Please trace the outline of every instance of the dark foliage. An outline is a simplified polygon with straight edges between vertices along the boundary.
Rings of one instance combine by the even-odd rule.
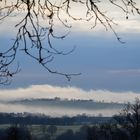
[[[94,126],[88,129],[88,135],[87,140],[131,140],[131,138],[128,132],[127,131],[120,128],[115,127],[109,124],[105,124],[104,126],[100,126],[96,127]]]
[[[64,133],[56,138],[56,140],[87,140],[87,133],[88,135],[87,131],[87,127],[84,127],[84,126],[79,130],[81,131],[73,132],[72,130],[68,130]]]
[[[114,116],[114,118],[119,125],[123,128],[127,130],[131,134],[132,138],[132,139],[136,140],[140,139],[140,99],[138,98],[136,98],[134,103],[133,104],[131,103],[126,104],[126,107],[121,111],[120,115],[116,116]]]
[[[80,115],[72,117],[65,116],[60,118],[60,117],[53,118],[48,116],[46,116],[42,114],[38,114],[22,113],[15,114],[13,113],[0,113],[0,124],[20,124],[27,125],[38,124],[57,125],[70,125],[87,124],[97,124],[104,123],[111,119],[110,117],[89,117],[84,115]]]
[[[14,126],[9,127],[8,129],[4,130],[3,129],[0,133],[0,139],[3,140],[31,140],[31,136],[30,133],[27,128]]]

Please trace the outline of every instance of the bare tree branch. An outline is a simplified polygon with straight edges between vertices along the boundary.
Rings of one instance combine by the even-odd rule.
[[[13,63],[16,57],[16,54],[21,50],[27,55],[34,59],[45,68],[48,72],[65,76],[69,81],[71,78],[71,76],[79,75],[81,73],[74,74],[60,73],[62,72],[55,71],[48,67],[48,63],[52,62],[56,55],[66,55],[74,51],[74,48],[68,52],[64,52],[66,51],[58,49],[52,44],[52,39],[64,39],[69,33],[63,34],[65,35],[59,36],[55,35],[55,21],[59,21],[64,28],[70,29],[72,26],[68,22],[69,19],[76,20],[92,21],[93,25],[92,28],[95,28],[100,22],[106,30],[110,29],[114,34],[119,42],[123,43],[113,27],[114,23],[115,24],[112,18],[108,17],[106,12],[101,10],[98,5],[100,3],[104,1],[102,0],[61,0],[59,1],[49,0],[2,0],[0,2],[0,21],[3,22],[12,15],[14,19],[20,16],[23,18],[15,24],[15,28],[18,29],[13,45],[8,48],[6,52],[0,52],[0,84],[4,84],[8,82],[10,77],[17,73],[19,68],[14,72],[10,72],[9,68]],[[127,20],[129,13],[135,13],[140,14],[140,12],[134,0],[107,0],[110,4],[122,10],[126,15]],[[75,3],[85,7],[86,9],[85,14],[86,12],[86,18],[81,17],[77,17],[71,12]],[[43,42],[47,40],[47,45],[43,45]],[[42,22],[44,22],[47,24],[42,26]],[[65,14],[67,17],[62,16]],[[23,43],[23,45],[20,44]],[[34,51],[32,51],[35,50],[35,54]]]

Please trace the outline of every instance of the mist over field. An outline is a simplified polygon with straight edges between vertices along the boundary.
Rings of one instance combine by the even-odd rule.
[[[64,115],[73,116],[83,114],[96,116],[100,115],[107,116],[111,116],[119,113],[124,106],[128,101],[132,103],[135,99],[135,97],[140,97],[140,93],[126,92],[113,92],[105,90],[91,90],[87,91],[79,88],[73,87],[65,87],[46,85],[34,85],[29,87],[9,90],[1,90],[0,93],[0,112],[16,112],[14,113],[23,112],[42,113],[53,117],[60,116],[66,116]]]
[[[46,99],[31,99],[29,100],[20,100],[8,102],[0,102],[0,112],[5,112],[12,113],[10,112],[19,113],[27,112],[34,113],[39,113],[47,115],[53,117],[71,116],[82,115],[84,114],[88,116],[96,116],[100,115],[105,116],[111,116],[118,113],[124,106],[124,104],[112,103],[108,103],[96,102],[88,100],[73,100],[67,101],[69,100]]]

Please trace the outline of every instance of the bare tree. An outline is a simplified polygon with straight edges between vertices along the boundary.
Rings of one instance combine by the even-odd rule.
[[[69,81],[73,75],[79,75],[79,73],[73,74],[62,73],[52,69],[48,65],[48,63],[52,62],[56,55],[66,55],[73,52],[74,48],[67,52],[56,48],[52,43],[54,39],[63,39],[67,36],[69,32],[61,36],[57,36],[55,31],[56,21],[58,21],[62,24],[63,28],[69,29],[73,26],[69,24],[69,20],[73,20],[78,21],[83,20],[92,22],[92,28],[95,28],[97,24],[102,24],[106,30],[111,29],[115,36],[116,36],[117,40],[123,43],[113,27],[114,23],[115,24],[112,18],[107,16],[107,13],[98,5],[104,1],[102,0],[60,0],[56,1],[52,0],[0,0],[0,20],[2,23],[6,22],[5,20],[10,17],[15,18],[19,18],[21,20],[14,24],[17,31],[16,36],[14,40],[13,45],[6,50],[0,52],[0,83],[5,84],[9,82],[9,78],[11,77],[19,71],[19,67],[13,72],[9,69],[15,60],[17,53],[21,50],[27,55],[34,59],[48,71],[51,73],[57,74],[65,76]],[[119,8],[123,11],[126,16],[127,20],[130,13],[135,13],[140,14],[140,12],[134,0],[108,0],[109,4]],[[84,7],[86,16],[78,17],[73,14],[73,7],[77,5],[83,7]],[[42,44],[47,40],[47,46]],[[45,25],[43,24],[45,21]]]
[[[129,130],[129,131],[134,138],[135,140],[139,140],[140,136],[140,100],[138,97],[137,99],[136,97],[135,102],[134,104],[128,103],[126,106],[122,111],[119,116],[115,116],[114,118],[120,125],[128,130]]]

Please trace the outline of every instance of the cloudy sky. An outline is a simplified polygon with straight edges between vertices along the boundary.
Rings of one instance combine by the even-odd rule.
[[[119,24],[117,26],[113,26],[116,31],[121,38],[125,43],[121,44],[110,30],[106,31],[104,27],[99,24],[96,28],[91,30],[91,23],[79,22],[70,21],[73,26],[70,33],[65,40],[56,42],[54,42],[54,45],[61,46],[66,50],[70,50],[74,46],[76,46],[76,50],[72,53],[66,56],[58,56],[55,60],[50,66],[57,70],[61,72],[72,73],[82,73],[81,75],[73,77],[69,83],[65,77],[58,75],[54,75],[49,73],[32,59],[24,55],[22,51],[18,54],[16,59],[19,63],[21,68],[21,72],[16,75],[13,79],[11,85],[7,86],[0,86],[0,99],[3,100],[19,98],[32,98],[36,97],[47,98],[51,97],[74,98],[89,99],[91,98],[100,101],[104,100],[104,101],[108,102],[112,101],[117,102],[125,102],[133,100],[136,97],[140,96],[140,30],[140,15],[134,14],[135,15],[130,14],[129,18],[130,19],[126,20],[125,15],[119,10],[117,8],[113,10],[113,8],[107,6],[108,15],[114,17],[114,21]],[[15,19],[11,18],[0,25],[0,46],[8,46],[12,43],[13,33],[12,27],[14,27]],[[80,9],[76,8],[77,15],[80,14]],[[138,4],[138,7],[140,7],[140,2],[137,0]]]

